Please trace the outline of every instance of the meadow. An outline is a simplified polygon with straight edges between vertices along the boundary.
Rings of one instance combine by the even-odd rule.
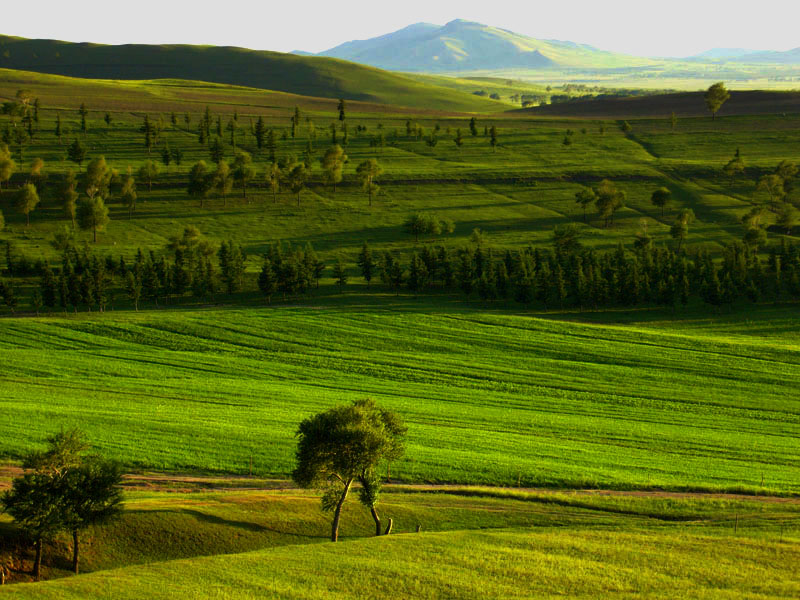
[[[112,569],[36,584],[0,587],[0,598],[171,598],[177,595],[189,598],[392,598],[400,595],[424,598],[469,598],[501,595],[508,598],[555,597],[595,598],[600,589],[605,596],[647,598],[785,598],[797,595],[800,585],[794,566],[798,559],[798,505],[740,499],[633,497],[616,497],[570,493],[534,493],[511,490],[499,495],[489,490],[470,488],[445,493],[434,490],[392,491],[384,495],[379,509],[396,520],[398,533],[389,537],[368,539],[369,517],[353,505],[344,512],[347,539],[339,544],[323,544],[325,524],[314,497],[295,491],[260,491],[173,493],[131,492],[123,519],[93,534],[85,556],[90,568]],[[48,571],[60,576],[58,560]]]
[[[17,79],[9,77],[0,86],[0,95],[10,97],[24,84],[42,97],[39,133],[25,145],[11,188],[23,183],[31,160],[42,157],[50,183],[26,228],[24,216],[14,209],[15,189],[5,189],[0,196],[7,227],[1,236],[14,241],[22,252],[55,260],[59,254],[49,246],[53,233],[67,225],[56,192],[61,174],[79,167],[66,160],[66,146],[77,137],[88,148],[88,159],[102,155],[120,174],[132,167],[134,175],[148,157],[140,127],[145,114],[164,123],[162,133],[149,158],[158,163],[163,146],[182,149],[182,164],[163,166],[151,189],[138,180],[139,201],[131,220],[118,199],[108,198],[111,222],[94,247],[98,252],[130,257],[139,249],[162,252],[169,237],[191,224],[214,241],[232,238],[256,259],[268,242],[313,243],[325,261],[340,258],[351,265],[361,244],[367,240],[377,251],[392,250],[406,257],[418,247],[402,225],[413,212],[432,212],[455,222],[454,235],[422,240],[456,248],[464,245],[475,228],[483,230],[498,250],[549,245],[553,227],[574,222],[585,246],[608,249],[622,243],[629,247],[644,228],[657,244],[672,245],[669,229],[681,208],[692,208],[697,216],[685,246],[691,251],[705,248],[715,253],[745,233],[739,219],[767,196],[756,188],[757,179],[797,153],[797,116],[732,116],[718,119],[681,117],[673,130],[667,118],[633,120],[633,131],[625,134],[614,119],[605,121],[511,115],[477,115],[478,136],[469,135],[469,115],[449,112],[423,113],[352,103],[344,180],[335,193],[324,181],[319,161],[331,142],[329,126],[337,122],[334,102],[219,86],[193,86],[186,82],[90,82],[39,75]],[[202,210],[186,191],[189,169],[198,160],[210,161],[208,149],[197,142],[196,127],[207,104],[225,127],[237,113],[237,148],[251,153],[257,175],[245,201],[235,189],[225,201],[214,192]],[[261,178],[269,163],[268,151],[258,150],[250,127],[259,116],[279,134],[277,156],[302,159],[311,143],[312,176],[299,202],[286,188],[279,192],[276,204]],[[608,229],[590,206],[586,222],[574,196],[584,185],[595,185],[607,177],[627,194],[627,202]],[[355,167],[368,158],[376,158],[384,170],[378,181],[381,190],[371,207],[356,180]],[[747,171],[733,181],[720,170],[739,148]],[[81,134],[77,107],[81,85],[90,96],[87,135]],[[652,192],[663,185],[671,190],[673,199],[663,216],[650,202]],[[303,119],[296,138],[284,139],[295,104],[301,107]],[[771,243],[799,239],[773,227],[770,231]],[[484,130],[497,126],[499,143],[494,152]],[[61,114],[63,134],[60,144],[54,134],[56,112]],[[407,135],[408,124],[425,129],[423,135]],[[465,143],[459,148],[452,141],[460,129]],[[226,144],[226,159],[233,160],[233,148]],[[425,142],[432,133],[438,140],[434,147]],[[384,136],[384,147],[375,147],[377,136]],[[768,228],[775,217],[768,213],[764,220]],[[562,143],[570,130],[571,145]],[[11,119],[0,116],[0,128]],[[91,234],[78,233],[79,242]]]
[[[796,160],[800,115],[731,114],[720,118],[679,116],[675,125],[658,113],[631,118],[628,132],[617,115],[584,117],[505,113],[506,104],[469,96],[469,85],[508,92],[507,81],[456,81],[432,94],[437,77],[409,89],[414,101],[392,106],[367,97],[347,103],[348,161],[336,193],[323,179],[319,160],[331,144],[331,124],[343,142],[336,100],[202,82],[83,80],[0,70],[0,99],[29,88],[42,102],[34,139],[10,146],[19,169],[0,193],[5,225],[0,237],[29,259],[62,265],[55,235],[66,231],[78,246],[103,257],[132,259],[140,251],[167,256],[169,239],[193,225],[214,245],[230,239],[245,250],[248,289],[238,294],[132,305],[117,280],[105,312],[34,311],[31,299],[40,278],[26,273],[10,276],[21,302],[0,314],[0,458],[12,474],[25,454],[62,429],[80,427],[102,455],[119,461],[141,484],[129,484],[124,517],[87,535],[84,577],[0,588],[0,598],[253,597],[597,597],[598,593],[635,598],[773,598],[797,596],[800,405],[800,326],[796,302],[737,302],[719,309],[693,301],[672,311],[650,305],[601,311],[531,309],[507,300],[484,302],[437,288],[418,295],[361,280],[353,264],[363,243],[406,259],[429,243],[455,250],[470,245],[476,228],[496,251],[551,247],[554,227],[574,223],[584,247],[632,253],[637,234],[646,231],[659,247],[675,248],[669,230],[681,208],[696,213],[683,249],[719,257],[725,247],[743,238],[742,215],[767,200],[755,183],[784,159]],[[354,499],[345,507],[342,544],[324,544],[328,522],[314,493],[289,488],[299,421],[334,405],[366,398],[398,412],[408,426],[406,455],[388,467],[379,512],[395,519],[395,536],[364,541],[373,524]],[[111,220],[93,245],[90,231],[71,232],[57,192],[64,173],[84,169],[67,160],[66,147],[76,139],[121,173],[159,159],[165,146],[183,151],[181,164],[162,165],[151,189],[139,177],[137,209],[131,214],[113,194],[106,198]],[[197,125],[206,106],[220,122],[227,160],[234,158],[227,123],[235,128],[236,148],[251,153],[258,176],[245,198],[235,189],[225,199],[213,192],[203,207],[186,192],[189,168],[210,153],[197,139]],[[327,266],[319,286],[300,298],[275,294],[270,305],[253,289],[265,252],[277,241],[299,248],[310,242]],[[263,179],[270,153],[257,147],[251,127],[261,117],[277,133],[277,159],[309,157],[313,176],[299,198],[284,188],[273,198]],[[575,193],[608,177],[628,195],[609,228],[591,206],[585,219]],[[28,227],[15,199],[35,157],[45,161],[41,198]],[[403,224],[418,211],[451,219],[456,230],[415,240]],[[355,166],[373,157],[384,167],[372,206],[355,178]],[[797,243],[800,232],[776,228],[767,211],[762,259],[783,242]],[[46,564],[48,577],[64,576],[69,543],[59,537]],[[212,475],[226,491],[157,483],[182,474],[188,478]],[[145,114],[162,128],[149,156],[141,128]],[[721,173],[738,148],[747,170],[735,179]],[[0,558],[17,531],[5,515],[0,520]],[[664,213],[650,203],[651,192],[665,185],[673,195]],[[343,289],[336,286],[330,266],[342,259],[351,278]],[[296,105],[303,114],[294,139],[288,131]],[[76,110],[84,101],[89,111],[85,134]],[[0,133],[22,124],[0,114]],[[489,145],[490,127],[497,127],[498,148]],[[62,120],[62,140],[54,135],[57,116]],[[698,493],[747,495],[702,497]]]
[[[798,414],[800,358],[794,309],[773,310],[746,323],[738,314],[706,321],[593,324],[441,305],[408,298],[387,298],[384,306],[357,301],[353,305],[145,312],[110,312],[92,316],[4,319],[0,337],[4,358],[2,411],[14,417],[1,423],[0,453],[13,459],[59,428],[80,426],[104,453],[133,468],[246,473],[251,457],[257,474],[285,477],[293,467],[294,431],[302,418],[337,403],[370,397],[400,413],[409,425],[408,456],[392,467],[391,476],[399,480],[557,487],[647,488],[762,491],[798,494]]]

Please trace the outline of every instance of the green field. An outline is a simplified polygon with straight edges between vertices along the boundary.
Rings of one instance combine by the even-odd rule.
[[[538,493],[466,489],[449,491],[394,491],[384,495],[379,510],[395,519],[397,535],[368,539],[371,524],[367,513],[352,504],[346,508],[344,527],[349,538],[336,545],[322,543],[326,526],[313,497],[295,492],[131,493],[124,518],[112,526],[91,532],[84,560],[89,570],[133,565],[45,583],[0,587],[0,598],[252,598],[268,596],[286,598],[390,598],[398,596],[432,598],[472,598],[482,596],[595,598],[600,590],[606,597],[670,598],[789,598],[800,592],[796,568],[800,519],[797,504],[731,499],[694,499]],[[67,550],[58,542],[51,551],[56,566],[48,567],[50,576],[59,576],[58,557]],[[354,578],[353,573],[369,574],[367,579]],[[412,533],[419,524],[423,533]]]
[[[132,216],[112,192],[106,199],[111,220],[92,245],[90,231],[75,231],[75,245],[99,257],[131,262],[138,251],[171,259],[168,241],[193,225],[215,246],[231,239],[247,253],[243,292],[143,299],[137,312],[117,276],[103,313],[89,303],[34,312],[35,268],[1,277],[17,291],[19,305],[0,308],[0,429],[1,489],[26,454],[62,428],[82,428],[96,449],[134,473],[123,519],[86,535],[84,576],[0,588],[2,598],[461,597],[789,598],[797,596],[800,405],[800,321],[791,289],[713,307],[693,297],[673,310],[648,302],[601,311],[517,303],[509,298],[486,302],[437,285],[419,293],[361,280],[354,263],[364,241],[380,256],[388,250],[405,263],[427,245],[441,245],[457,256],[480,228],[497,261],[505,250],[551,249],[554,226],[575,224],[583,247],[633,256],[636,234],[646,230],[659,250],[677,248],[669,230],[682,208],[696,214],[684,246],[690,261],[703,250],[719,263],[724,249],[743,238],[742,216],[767,200],[755,183],[784,159],[798,161],[798,114],[680,117],[674,128],[658,109],[631,119],[627,133],[617,115],[567,117],[503,111],[508,105],[471,96],[469,85],[507,92],[506,81],[424,81],[386,103],[399,78],[347,105],[348,162],[336,193],[324,180],[319,160],[331,144],[331,124],[343,136],[334,92],[312,96],[182,80],[135,81],[85,80],[2,70],[0,100],[12,99],[19,88],[31,89],[42,102],[34,139],[10,145],[18,170],[0,192],[5,227],[0,232],[0,265],[6,272],[5,241],[22,256],[62,268],[54,235],[70,227],[57,194],[65,172],[79,168],[66,160],[66,146],[76,139],[123,174],[148,160],[141,128],[145,115],[164,126],[149,158],[157,162],[165,145],[183,150],[183,162],[162,167],[151,188],[138,177],[139,198]],[[380,515],[394,518],[396,536],[366,541],[373,523],[353,498],[346,507],[340,545],[324,544],[328,522],[314,494],[289,487],[299,421],[332,406],[368,397],[397,412],[408,425],[407,452],[386,474],[395,484],[381,496]],[[258,176],[247,193],[211,194],[203,207],[186,192],[189,168],[210,153],[197,139],[197,126],[207,105],[223,129],[236,115],[236,148],[251,152]],[[326,266],[319,285],[303,295],[274,294],[271,305],[254,289],[264,254],[277,241],[299,248],[311,243]],[[262,176],[270,161],[267,149],[258,150],[251,126],[260,117],[277,133],[277,159],[300,158],[311,148],[311,178],[299,199],[284,186],[274,200]],[[608,177],[628,195],[609,227],[591,206],[585,219],[574,194]],[[9,518],[0,515],[0,561],[18,556],[12,580],[25,581],[30,558]],[[27,221],[15,201],[35,157],[45,160],[40,202]],[[767,241],[751,255],[775,261],[777,248],[800,241],[800,227],[778,229],[770,210],[763,215]],[[433,213],[456,224],[453,234],[423,235],[417,242],[403,224],[414,213]],[[384,169],[372,206],[354,174],[357,164],[376,157]],[[46,577],[66,576],[69,542],[61,537],[47,547]],[[674,199],[663,213],[650,202],[651,192],[666,185]],[[721,170],[739,148],[747,169],[734,179]],[[0,132],[13,138],[21,121],[0,114]],[[338,288],[331,266],[342,259],[350,279]],[[81,133],[77,107],[87,102],[89,132]],[[294,140],[288,132],[295,105],[303,112]],[[786,202],[800,205],[797,186],[787,186]],[[227,160],[234,156],[228,129],[222,130]],[[498,129],[496,152],[484,131]],[[221,491],[196,483],[210,475]],[[60,114],[63,140],[53,133]],[[468,131],[474,113],[478,135]],[[460,128],[464,146],[452,141]]]
[[[14,240],[23,252],[55,258],[57,253],[48,247],[52,233],[66,225],[56,193],[60,175],[77,165],[65,161],[66,145],[79,136],[89,148],[89,158],[101,155],[118,171],[135,170],[148,158],[139,129],[146,110],[155,121],[160,113],[166,124],[151,158],[158,162],[163,144],[183,149],[183,164],[163,167],[151,190],[138,181],[139,202],[132,222],[118,199],[108,198],[111,222],[95,247],[102,253],[133,255],[139,247],[161,252],[168,238],[192,223],[214,241],[232,237],[251,254],[261,253],[268,242],[313,243],[326,261],[340,257],[352,265],[357,250],[365,239],[377,250],[394,250],[407,256],[416,246],[402,225],[410,213],[431,211],[455,221],[455,234],[434,241],[456,248],[465,244],[476,226],[489,234],[490,244],[499,249],[548,245],[553,226],[575,222],[586,246],[611,249],[620,242],[629,246],[644,225],[657,244],[672,245],[669,229],[680,208],[692,208],[697,216],[686,245],[689,250],[708,249],[715,253],[744,234],[739,218],[767,196],[756,188],[757,179],[785,159],[793,160],[798,142],[797,117],[739,116],[720,119],[682,118],[673,132],[667,119],[633,120],[633,132],[626,136],[612,120],[601,134],[598,122],[514,115],[478,117],[479,136],[469,136],[467,117],[443,114],[439,116],[374,112],[377,106],[352,103],[350,121],[366,128],[366,133],[350,133],[343,183],[336,194],[324,184],[319,161],[330,144],[329,124],[336,122],[335,102],[214,86],[194,87],[185,82],[93,83],[52,78],[39,85],[26,76],[21,81],[10,77],[0,86],[0,95],[11,97],[23,84],[42,96],[43,109],[37,136],[25,145],[11,188],[25,182],[25,171],[33,158],[42,158],[50,181],[28,227],[14,206],[15,189],[0,192],[0,207],[7,223],[2,238]],[[199,159],[209,160],[208,149],[197,143],[196,126],[206,104],[226,123],[238,112],[237,148],[251,152],[258,175],[246,204],[235,191],[225,203],[214,193],[203,210],[185,193],[189,169]],[[283,188],[275,205],[260,178],[269,161],[268,153],[257,149],[249,125],[260,116],[280,134],[286,130],[296,102],[316,128],[312,175],[299,207],[293,195]],[[627,206],[617,214],[613,227],[605,228],[591,206],[586,224],[573,196],[584,185],[593,184],[610,177],[628,195]],[[377,158],[384,170],[379,182],[383,189],[370,208],[355,178],[355,167],[367,158]],[[305,119],[296,139],[278,140],[278,158],[304,155],[310,136]],[[91,93],[88,136],[79,133],[76,91],[85,84]],[[405,134],[407,120],[425,127],[426,137],[439,125],[439,143],[434,148]],[[748,170],[733,182],[720,171],[739,147]],[[664,215],[650,204],[650,193],[662,185],[673,191],[673,201]],[[55,106],[61,110],[64,134],[62,144],[54,137]],[[499,147],[493,153],[483,128],[498,126]],[[460,128],[466,140],[460,150],[451,140]],[[771,243],[777,244],[786,231],[771,229]],[[379,132],[386,138],[383,149],[371,146]],[[570,147],[562,144],[567,129],[575,132]],[[108,111],[114,119],[110,127],[101,119]],[[169,124],[170,112],[177,112],[178,125]],[[764,224],[774,223],[775,215],[768,211]],[[227,160],[233,160],[233,148],[226,146]],[[190,113],[191,125],[183,123],[184,112]],[[0,129],[11,119],[0,116]],[[798,202],[796,189],[788,199]]]
[[[251,455],[259,475],[287,476],[293,465],[294,432],[301,419],[334,403],[371,397],[399,412],[410,425],[407,457],[392,468],[392,475],[403,480],[559,487],[651,488],[800,492],[798,464],[800,346],[794,309],[754,313],[748,322],[739,317],[619,325],[574,323],[496,312],[451,309],[408,299],[395,306],[314,307],[118,313],[73,318],[5,319],[0,334],[5,363],[1,409],[15,418],[2,422],[0,452],[14,458],[60,427],[80,426],[104,452],[132,467],[245,473]]]

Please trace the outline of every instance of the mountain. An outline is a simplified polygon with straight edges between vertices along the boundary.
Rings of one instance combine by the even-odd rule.
[[[437,110],[472,112],[497,110],[497,103],[462,92],[412,80],[401,75],[333,58],[297,55],[232,47],[180,45],[106,45],[0,36],[0,68],[93,79],[141,80],[164,79],[193,80],[258,88],[320,98],[343,98],[351,100]]]
[[[791,50],[782,52],[776,51],[770,51],[758,52],[741,57],[733,59],[736,62],[759,63],[764,64],[764,63],[788,65],[800,65],[800,47]]]
[[[690,57],[690,59],[709,60],[739,58],[749,55],[758,53],[759,51],[750,49],[734,48],[714,48]]]
[[[551,68],[596,68],[644,66],[653,63],[649,59],[639,58],[602,51],[587,45],[555,40],[541,40],[521,35],[502,29],[459,19],[442,26],[419,23],[389,34],[366,40],[348,42],[320,54],[320,56],[334,57],[390,70],[413,72],[444,72],[526,68],[530,69]]]

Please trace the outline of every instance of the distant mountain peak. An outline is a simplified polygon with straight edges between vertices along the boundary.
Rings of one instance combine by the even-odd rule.
[[[320,54],[391,70],[411,72],[461,72],[504,69],[537,69],[553,67],[578,68],[626,67],[651,65],[650,60],[603,52],[589,46],[570,42],[560,42],[536,39],[507,30],[463,19],[455,19],[442,26],[420,23],[372,39],[348,42]]]

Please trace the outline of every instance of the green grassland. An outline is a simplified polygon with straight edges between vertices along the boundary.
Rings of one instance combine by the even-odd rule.
[[[148,157],[140,127],[145,114],[165,125],[153,161],[164,144],[184,150],[183,164],[163,167],[151,190],[138,181],[139,201],[131,218],[116,197],[107,198],[111,221],[92,247],[99,255],[130,258],[140,249],[162,254],[170,237],[192,224],[213,242],[232,239],[246,250],[249,291],[270,243],[312,244],[328,266],[340,257],[349,267],[351,280],[341,294],[327,271],[320,287],[301,300],[275,297],[271,306],[253,292],[135,313],[117,288],[106,312],[33,316],[28,299],[37,278],[15,278],[22,313],[0,318],[0,415],[0,457],[14,464],[60,428],[81,427],[98,450],[135,471],[244,474],[285,481],[294,465],[295,431],[301,419],[336,404],[369,397],[398,412],[409,425],[406,457],[391,466],[391,480],[413,484],[445,483],[492,486],[734,492],[783,496],[785,501],[710,500],[491,490],[391,489],[381,497],[380,514],[396,519],[396,536],[366,541],[372,522],[352,501],[345,512],[342,545],[322,544],[328,525],[315,497],[302,491],[130,492],[125,518],[87,539],[85,577],[0,589],[0,597],[398,597],[593,597],[760,598],[797,596],[797,497],[800,493],[800,321],[795,304],[757,304],[718,312],[692,304],[675,312],[652,309],[598,312],[534,312],[506,302],[484,304],[436,291],[418,297],[363,283],[352,267],[362,242],[407,258],[427,242],[458,248],[480,227],[496,250],[550,246],[553,226],[576,222],[584,245],[601,249],[630,244],[644,223],[659,245],[670,245],[669,228],[681,207],[697,213],[686,246],[715,253],[742,236],[741,216],[764,199],[754,182],[784,159],[797,160],[797,114],[680,118],[674,130],[667,119],[640,114],[626,135],[614,115],[586,118],[510,113],[478,114],[478,136],[469,135],[470,106],[436,101],[415,87],[416,101],[348,103],[349,161],[337,193],[323,183],[318,160],[330,145],[330,124],[337,124],[336,100],[189,81],[90,81],[8,71],[0,72],[0,98],[11,99],[19,88],[31,88],[42,101],[37,135],[21,149],[11,145],[20,169],[0,194],[6,225],[0,236],[32,259],[60,260],[50,240],[68,224],[56,196],[57,183],[69,168],[65,146],[76,138],[120,172],[140,167]],[[210,154],[197,140],[196,125],[206,105],[226,123],[238,114],[237,147],[251,152],[259,173],[268,165],[268,153],[257,149],[249,124],[261,117],[282,136],[296,104],[304,112],[297,138],[278,139],[279,159],[314,148],[313,178],[299,200],[282,190],[276,201],[259,180],[244,199],[236,190],[225,200],[213,194],[203,209],[185,193],[189,167]],[[605,178],[627,192],[627,205],[606,229],[591,209],[585,223],[574,193]],[[13,202],[35,157],[43,158],[48,179],[28,227]],[[429,211],[456,222],[454,235],[416,241],[402,227],[409,214]],[[357,164],[376,157],[385,170],[372,206],[353,176]],[[671,188],[674,200],[663,216],[648,200],[660,185]],[[739,148],[748,168],[733,181],[720,170]],[[58,541],[49,575],[63,575],[67,546]],[[80,133],[77,108],[84,100],[90,110],[87,135]],[[494,153],[483,128],[498,127],[499,145]],[[799,238],[770,229],[769,245]],[[406,122],[426,128],[421,140],[406,134]],[[54,136],[56,113],[62,115],[63,141]],[[3,516],[0,539],[15,535]],[[460,149],[451,141],[459,128],[465,139]],[[423,141],[437,128],[438,145]],[[452,97],[473,99],[457,88]]]
[[[602,590],[604,597],[671,598],[788,598],[800,591],[795,565],[798,559],[798,505],[725,499],[700,500],[509,492],[500,495],[474,490],[392,492],[384,495],[379,509],[395,519],[398,535],[365,540],[371,526],[366,512],[351,503],[343,514],[348,539],[336,545],[323,544],[325,524],[314,498],[295,492],[241,492],[180,494],[132,493],[123,519],[110,527],[90,532],[86,558],[89,570],[123,564],[136,565],[33,585],[17,585],[0,588],[2,598],[252,598],[265,596],[287,598],[472,598],[481,596],[594,598]],[[66,552],[56,543],[50,575],[59,576],[58,555]],[[410,533],[420,524],[423,533]]]
[[[31,40],[0,36],[0,68],[92,79],[120,80],[178,79],[210,82],[308,96],[351,100],[402,106],[467,111],[492,111],[495,105],[492,101],[410,79],[402,75],[333,58],[297,56],[290,54],[225,47],[169,45],[140,45],[108,46],[96,44],[76,44],[51,40]]]
[[[245,473],[251,455],[258,474],[285,477],[293,466],[294,431],[302,418],[339,402],[371,397],[402,414],[409,424],[408,456],[391,469],[401,480],[538,486],[739,490],[799,493],[798,413],[800,358],[794,308],[743,324],[741,315],[729,316],[725,326],[706,332],[692,321],[685,333],[679,321],[626,325],[571,323],[399,298],[392,304],[348,306],[177,311],[3,320],[0,341],[5,360],[0,408],[15,417],[0,424],[0,453],[15,458],[61,427],[81,426],[103,452],[131,467]]]
[[[756,191],[756,179],[784,159],[794,159],[798,141],[797,116],[734,116],[723,118],[681,118],[674,132],[666,119],[635,119],[631,135],[622,134],[615,121],[606,121],[604,134],[596,121],[518,115],[478,117],[478,137],[469,136],[466,116],[374,112],[375,106],[353,103],[345,180],[336,194],[323,183],[319,160],[330,144],[328,127],[336,121],[335,102],[262,93],[251,90],[173,82],[118,83],[54,79],[33,90],[43,96],[39,133],[26,146],[11,188],[25,181],[25,168],[34,157],[43,157],[52,185],[45,191],[28,228],[14,206],[14,188],[0,193],[0,207],[8,224],[0,237],[15,240],[24,252],[56,258],[48,239],[66,223],[54,191],[61,173],[78,167],[66,161],[66,145],[77,136],[83,139],[91,157],[102,155],[121,173],[129,167],[135,170],[148,158],[139,129],[145,113],[165,116],[167,122],[159,143],[184,150],[183,164],[163,168],[151,192],[139,181],[139,202],[132,220],[116,198],[108,198],[111,222],[96,246],[99,252],[131,255],[140,247],[161,252],[167,239],[191,223],[214,241],[232,237],[254,256],[270,242],[313,243],[326,260],[340,257],[350,264],[365,239],[378,250],[395,250],[407,256],[416,246],[402,225],[412,212],[433,211],[456,222],[455,235],[432,241],[454,247],[463,245],[475,227],[488,232],[491,243],[499,249],[548,244],[553,226],[575,221],[585,245],[602,248],[631,243],[644,223],[658,244],[670,244],[669,228],[681,207],[692,208],[699,219],[691,227],[687,248],[719,251],[722,245],[742,238],[741,216],[765,196]],[[262,181],[255,181],[247,203],[235,194],[225,202],[214,194],[204,210],[185,192],[189,167],[199,159],[209,160],[208,150],[196,142],[195,127],[206,104],[227,123],[235,110],[239,115],[238,148],[252,152],[256,169],[261,174],[269,162],[267,151],[258,151],[249,125],[260,116],[281,133],[287,129],[295,100],[315,127],[313,176],[299,203],[284,189],[274,204]],[[573,196],[584,185],[592,185],[607,176],[629,194],[627,204],[609,229],[590,210],[586,224]],[[356,164],[375,156],[384,168],[381,193],[370,208],[354,177]],[[70,86],[85,85],[98,92],[90,108],[88,136],[82,136],[74,109],[81,99]],[[310,133],[305,120],[296,138],[278,141],[278,157],[304,155]],[[733,182],[720,170],[739,147],[749,171]],[[672,190],[674,201],[663,216],[649,201],[652,190],[664,185]],[[406,121],[422,125],[428,135],[439,127],[436,147],[406,135]],[[61,144],[54,138],[54,105],[62,108],[64,136]],[[483,128],[497,126],[500,146],[493,153]],[[10,98],[23,83],[9,78],[0,89],[0,94]],[[458,128],[466,138],[461,149],[452,142]],[[575,132],[570,146],[562,144],[567,130]],[[384,135],[385,147],[371,145],[376,136]],[[771,231],[772,243],[777,243],[784,232]],[[108,111],[114,120],[109,127],[101,118]],[[168,122],[173,110],[179,118],[176,127]],[[181,116],[189,111],[192,123],[187,127]],[[358,124],[366,128],[366,133],[352,133]],[[229,161],[234,153],[229,144],[226,150]],[[150,157],[159,161],[159,147]],[[140,101],[145,109],[132,109]],[[9,117],[0,117],[1,128]]]

